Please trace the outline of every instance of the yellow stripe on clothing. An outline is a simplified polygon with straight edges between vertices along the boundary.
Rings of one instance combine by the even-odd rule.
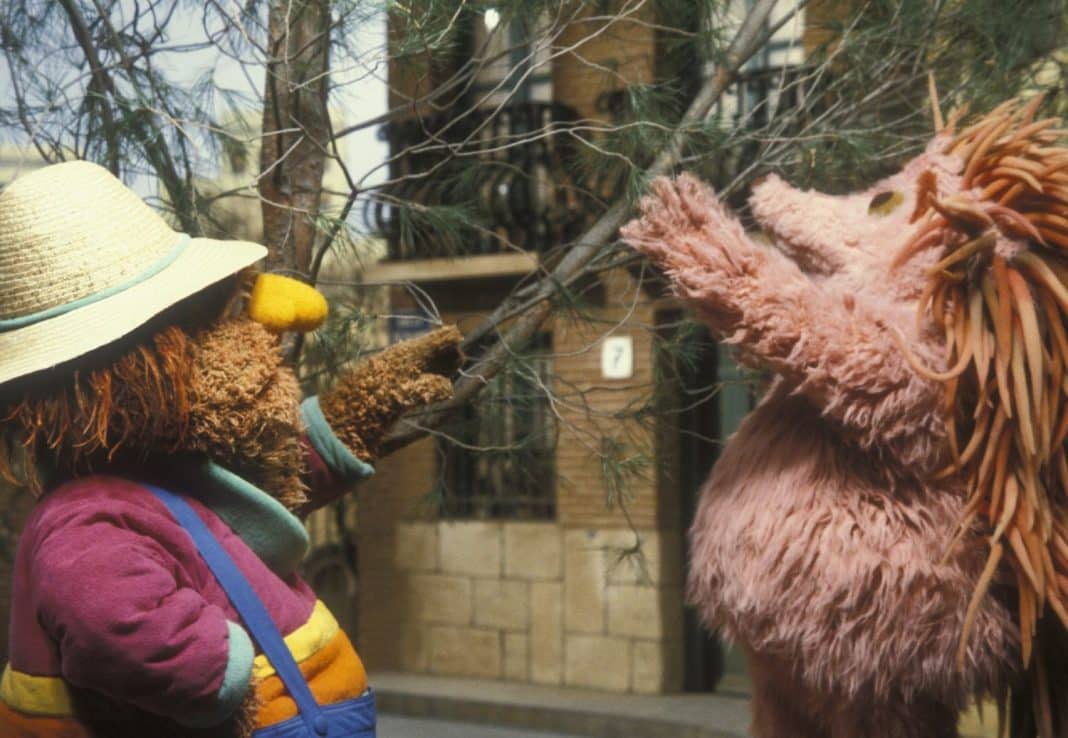
[[[66,681],[58,677],[33,676],[18,671],[7,665],[0,680],[0,700],[18,712],[29,715],[61,717],[73,715],[72,702]],[[340,631],[339,625],[324,603],[317,601],[308,620],[283,639],[298,664],[307,660],[333,641]],[[256,657],[253,664],[253,674],[258,682],[275,675],[276,670],[262,654]]]
[[[286,644],[295,661],[299,664],[318,652],[333,640],[340,629],[336,620],[322,601],[317,601],[308,620],[301,626],[284,638]],[[253,666],[253,675],[258,680],[264,680],[277,672],[264,655],[260,654],[255,659]]]
[[[45,716],[68,716],[72,714],[72,703],[67,685],[61,678],[51,677],[35,676],[16,671],[7,665],[0,680],[0,699],[9,706],[25,714]]]
[[[338,630],[337,635],[324,647],[300,663],[299,667],[317,703],[321,705],[329,705],[360,697],[368,689],[366,670],[343,630]],[[256,683],[257,696],[260,707],[257,716],[257,727],[264,728],[294,717],[298,714],[298,707],[279,677],[276,675]]]

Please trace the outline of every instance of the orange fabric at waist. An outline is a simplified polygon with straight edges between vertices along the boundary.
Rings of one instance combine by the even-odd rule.
[[[345,632],[340,630],[327,644],[298,664],[317,702],[321,705],[328,705],[361,696],[367,690],[368,682],[365,668]],[[298,715],[296,703],[289,695],[276,673],[256,683],[257,696],[261,706],[257,718],[257,727],[267,727]]]
[[[59,717],[37,716],[24,714],[16,711],[0,700],[0,734],[5,738],[90,738],[90,734],[78,721],[69,717]]]

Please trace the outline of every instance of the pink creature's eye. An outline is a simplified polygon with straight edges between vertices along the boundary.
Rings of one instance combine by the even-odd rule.
[[[873,197],[869,204],[868,209],[869,214],[883,216],[889,214],[899,206],[903,201],[903,195],[897,191],[885,191],[877,194]]]

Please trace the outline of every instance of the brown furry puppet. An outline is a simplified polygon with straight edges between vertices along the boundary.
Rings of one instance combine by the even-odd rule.
[[[1011,720],[1016,735],[1068,736],[1068,658],[1063,629],[1068,622],[1068,402],[1068,328],[1068,153],[1055,120],[1034,120],[1038,100],[1026,106],[1010,102],[959,133],[952,122],[903,171],[860,193],[839,197],[795,190],[773,175],[755,187],[749,204],[776,248],[754,242],[708,188],[689,176],[655,182],[638,219],[623,229],[624,238],[663,267],[678,293],[750,364],[770,368],[777,377],[764,399],[729,442],[705,487],[691,535],[690,595],[709,623],[743,645],[752,658],[754,733],[758,738],[955,737],[958,714],[971,696],[1015,694]]]
[[[374,707],[363,666],[344,632],[296,571],[309,543],[298,516],[331,501],[369,474],[384,432],[407,410],[451,396],[449,376],[458,364],[459,332],[449,327],[386,350],[345,375],[322,397],[300,401],[297,379],[282,361],[278,331],[311,329],[325,314],[325,301],[309,287],[271,275],[260,275],[246,310],[241,270],[265,254],[258,244],[191,239],[176,233],[132,192],[99,166],[76,161],[47,167],[15,181],[0,196],[0,469],[41,496],[20,538],[14,573],[10,660],[0,682],[0,736],[24,738],[69,738],[127,736],[329,736],[374,737]],[[213,540],[232,572],[219,570],[201,535]],[[246,594],[259,605],[240,604]]]

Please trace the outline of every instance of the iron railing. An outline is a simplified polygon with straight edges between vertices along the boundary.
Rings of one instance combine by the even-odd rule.
[[[410,260],[462,254],[485,254],[524,251],[543,252],[574,237],[584,215],[568,173],[568,162],[573,156],[573,140],[563,131],[579,118],[574,110],[558,103],[520,102],[497,108],[453,111],[387,124],[379,133],[389,144],[391,154],[390,183],[369,206],[368,221],[386,238],[390,260]],[[434,209],[451,209],[452,226],[438,226],[430,215]]]
[[[500,107],[464,108],[388,123],[379,133],[390,144],[390,182],[368,205],[366,219],[387,241],[389,259],[394,261],[524,251],[542,253],[574,240],[598,202],[610,201],[625,187],[628,171],[610,160],[597,168],[577,164],[576,137],[567,130],[578,121],[578,113],[567,105],[542,102],[516,102]],[[760,129],[780,116],[807,106],[805,66],[778,66],[742,72],[721,101],[719,112],[737,128]],[[615,123],[626,123],[630,115],[623,90],[601,95]],[[758,155],[759,143],[748,140],[723,162],[735,172]]]
[[[759,129],[767,126],[773,119],[806,106],[806,81],[811,70],[799,65],[764,67],[741,72],[726,93],[725,99],[733,103],[733,125],[737,128]]]
[[[556,511],[556,455],[557,430],[548,395],[552,371],[550,333],[537,333],[529,345],[523,368],[506,370],[494,378],[481,393],[477,403],[467,406],[441,439],[442,477],[440,512],[443,517],[465,519],[553,519]]]

